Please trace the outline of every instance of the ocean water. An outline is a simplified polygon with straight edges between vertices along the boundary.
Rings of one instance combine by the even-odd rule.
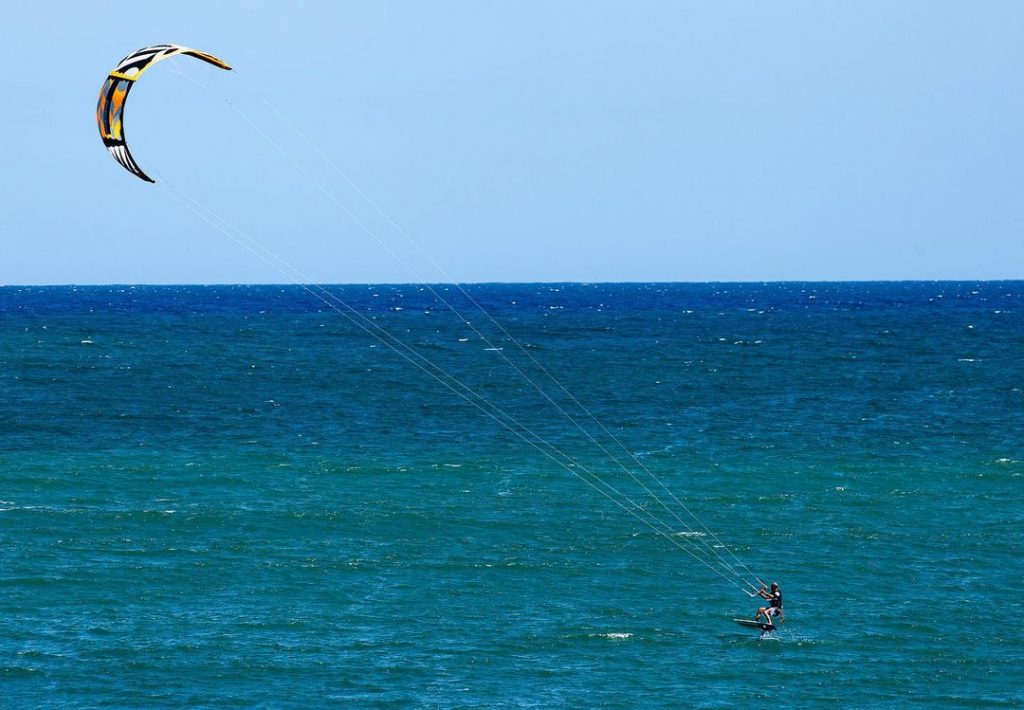
[[[529,430],[538,450],[299,286],[0,287],[0,692],[4,707],[188,706],[671,707],[729,707],[761,702],[804,707],[1018,707],[1024,697],[1024,282],[474,285],[467,290],[535,359],[531,361],[451,285],[436,288],[487,337],[485,341],[422,286],[330,286],[346,304],[428,360]],[[589,421],[537,366],[547,369],[714,534],[661,535],[581,480],[589,470],[637,504],[640,517],[668,514],[508,363],[506,357],[583,425]],[[788,623],[763,639],[730,620],[752,615],[758,604],[738,590],[704,543],[725,559],[732,553],[762,579],[781,582]],[[614,453],[608,434],[589,424],[583,427]],[[549,445],[573,459],[569,470],[557,464]]]

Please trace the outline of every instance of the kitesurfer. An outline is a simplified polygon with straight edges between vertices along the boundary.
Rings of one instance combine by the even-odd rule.
[[[781,623],[784,619],[782,595],[777,582],[772,582],[769,589],[763,586],[757,591],[758,595],[769,602],[768,607],[760,607],[755,615],[754,620],[758,621],[761,616],[764,616],[765,622],[770,626],[775,626],[772,617],[778,617]]]

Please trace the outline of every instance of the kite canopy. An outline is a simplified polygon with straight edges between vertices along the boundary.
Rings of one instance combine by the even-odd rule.
[[[162,44],[145,47],[129,54],[109,74],[101,89],[97,106],[97,122],[102,140],[110,153],[125,169],[145,181],[154,182],[136,163],[129,150],[124,136],[123,115],[126,98],[132,86],[152,65],[167,58],[182,54],[196,58],[226,70],[232,70],[229,65],[213,55],[180,45]]]

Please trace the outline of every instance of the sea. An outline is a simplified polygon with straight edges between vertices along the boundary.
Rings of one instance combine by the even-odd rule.
[[[778,707],[1022,707],[1024,698],[1024,282],[128,286],[1,287],[0,300],[0,702],[5,708],[188,707],[729,708],[768,703]],[[764,636],[733,622],[758,610],[746,581],[780,583],[786,622]]]

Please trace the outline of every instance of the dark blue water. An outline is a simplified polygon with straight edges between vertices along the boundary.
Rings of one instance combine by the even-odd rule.
[[[0,287],[0,693],[9,706],[306,706],[312,703],[450,706],[731,706],[759,701],[802,706],[1016,706],[1024,702],[1024,282],[838,284],[479,285],[468,290],[526,349],[531,361],[452,286],[438,288],[491,342],[485,342],[421,286],[344,286],[330,292],[444,371],[484,400],[462,399],[301,287]],[[785,592],[787,624],[763,639],[731,622],[756,610],[715,556],[731,554]],[[508,358],[634,472],[650,469],[719,539],[687,533],[606,455],[504,360]],[[630,514],[584,483],[593,472],[639,506]],[[499,406],[536,449],[481,412],[473,401]],[[539,368],[554,375],[609,431],[601,432]],[[668,538],[640,520],[668,520]]]

